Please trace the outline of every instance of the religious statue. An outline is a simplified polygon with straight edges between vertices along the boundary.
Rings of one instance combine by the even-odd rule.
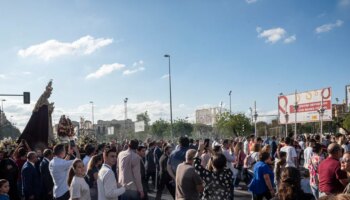
[[[63,114],[60,118],[58,126],[58,130],[57,134],[61,141],[68,141],[72,139],[72,136],[73,138],[75,134],[74,131],[74,127],[70,119],[64,115]]]
[[[54,140],[52,122],[52,114],[54,110],[54,102],[50,103],[48,100],[51,95],[53,89],[52,86],[52,80],[50,80],[45,89],[45,90],[36,103],[35,107],[34,107],[32,115],[17,142],[19,142],[24,138],[32,149],[36,147],[47,147],[49,142],[53,142]]]

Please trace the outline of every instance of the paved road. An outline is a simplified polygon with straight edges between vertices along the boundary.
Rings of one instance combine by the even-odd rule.
[[[234,193],[234,199],[237,200],[251,200],[251,196],[249,192],[241,190],[235,190]],[[166,189],[163,191],[162,200],[173,200],[173,199]],[[149,200],[154,200],[155,198],[155,193],[150,193],[149,196]]]

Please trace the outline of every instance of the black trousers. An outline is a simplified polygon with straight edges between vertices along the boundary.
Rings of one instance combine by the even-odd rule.
[[[160,183],[159,183],[157,192],[156,196],[156,200],[161,200],[162,192],[163,191],[166,186],[168,190],[174,199],[175,199],[175,185],[174,183],[176,182],[171,183],[169,179],[166,179],[161,177]]]
[[[69,200],[70,196],[70,194],[68,190],[63,196],[56,198],[53,199],[55,200]]]
[[[259,194],[253,194],[253,199],[256,200],[263,200],[265,196],[266,200],[270,200],[272,197],[270,191],[267,191],[262,194],[257,195]]]

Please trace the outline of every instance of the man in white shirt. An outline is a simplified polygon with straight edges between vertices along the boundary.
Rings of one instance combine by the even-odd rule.
[[[114,173],[111,168],[111,166],[115,165],[117,161],[117,156],[116,151],[113,147],[112,149],[106,149],[103,154],[104,162],[104,163],[99,171],[98,176],[97,182],[98,190],[98,200],[118,200],[118,197],[124,193],[125,193],[125,187],[122,187],[118,188],[116,179]]]
[[[227,163],[227,167],[233,171],[234,171],[233,164],[233,163],[235,160],[234,154],[232,150],[231,152],[231,142],[227,139],[226,138],[223,142],[222,147],[222,152],[225,157],[226,157]]]
[[[315,145],[316,141],[313,139],[308,139],[307,142],[307,147],[304,151],[304,163],[303,167],[306,169],[308,169],[308,164],[311,157],[313,153],[313,146]]]
[[[287,160],[286,158],[287,163],[286,167],[296,167],[297,161],[297,156],[295,148],[292,145],[291,147],[292,141],[290,137],[286,137],[285,142],[286,146],[282,147],[280,151],[286,152],[287,156]]]
[[[69,170],[71,167],[74,160],[68,160],[70,156],[66,156],[66,152],[64,144],[58,144],[53,149],[55,157],[50,161],[49,166],[49,170],[54,182],[53,195],[55,199],[56,200],[67,200],[70,198],[69,189],[67,182],[67,178]],[[76,158],[80,159],[80,155],[78,150],[76,146],[72,148],[71,149],[70,144],[68,144],[69,153],[71,154],[73,149],[74,150],[76,154]]]

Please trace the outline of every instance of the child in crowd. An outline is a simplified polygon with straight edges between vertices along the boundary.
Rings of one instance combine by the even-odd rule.
[[[281,174],[283,170],[286,166],[287,162],[286,161],[287,156],[286,152],[280,151],[278,157],[279,158],[276,158],[275,162],[275,166],[274,170],[275,178],[274,183],[275,181],[276,188],[278,188],[280,182]]]
[[[0,200],[9,200],[9,197],[7,193],[8,193],[10,188],[9,186],[9,182],[5,179],[0,179]]]
[[[73,164],[68,175],[68,184],[70,187],[70,195],[72,199],[80,199],[89,200],[91,199],[89,186],[85,180],[84,178],[85,176],[85,169],[83,161],[79,159],[78,159],[73,162]]]

